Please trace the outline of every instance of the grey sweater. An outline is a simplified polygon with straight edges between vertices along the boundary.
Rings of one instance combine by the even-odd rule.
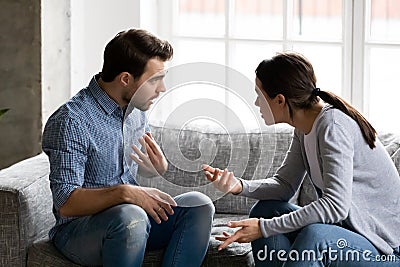
[[[291,232],[313,223],[336,224],[344,221],[357,232],[366,237],[377,249],[386,254],[393,254],[393,248],[400,247],[400,192],[400,178],[394,164],[380,141],[376,141],[376,148],[371,150],[364,139],[357,123],[341,111],[333,108],[328,108],[316,123],[317,149],[317,155],[323,181],[322,196],[317,200],[291,213],[270,219],[260,219],[260,225],[263,236],[268,237],[276,234]],[[282,164],[274,176],[266,179],[250,181],[242,180],[243,190],[240,195],[262,200],[281,200],[288,201],[294,194],[301,184],[306,172],[310,173],[304,146],[304,135],[295,129],[290,147]]]

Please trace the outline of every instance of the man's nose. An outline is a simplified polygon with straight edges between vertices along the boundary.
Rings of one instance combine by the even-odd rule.
[[[157,89],[157,92],[162,93],[160,92],[165,92],[166,90],[165,84],[164,81],[161,81],[161,82]]]

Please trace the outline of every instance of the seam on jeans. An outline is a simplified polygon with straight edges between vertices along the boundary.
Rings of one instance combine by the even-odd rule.
[[[179,248],[182,243],[182,241],[183,233],[186,228],[186,216],[183,216],[184,220],[183,221],[183,229],[180,234],[179,237],[177,246],[175,248],[172,260],[172,264],[174,264],[171,266],[175,266],[176,261],[176,257],[178,250],[178,246]],[[188,210],[185,210],[185,214],[187,211]]]

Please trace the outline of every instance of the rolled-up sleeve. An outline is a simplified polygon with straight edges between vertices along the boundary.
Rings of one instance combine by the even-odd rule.
[[[77,188],[82,187],[84,181],[85,165],[87,158],[88,145],[87,136],[84,129],[84,125],[77,119],[68,118],[51,118],[46,125],[43,135],[42,144],[43,151],[48,155],[50,163],[50,186],[53,197],[54,208],[58,211],[62,205],[66,202],[72,192]]]

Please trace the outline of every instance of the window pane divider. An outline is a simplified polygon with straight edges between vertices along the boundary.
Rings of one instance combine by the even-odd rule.
[[[368,98],[368,92],[367,92],[369,85],[365,83],[364,75],[365,74],[365,56],[366,54],[364,49],[365,37],[365,33],[366,1],[362,0],[354,0],[352,9],[353,13],[353,20],[352,59],[352,75],[351,98],[351,102],[355,107],[361,111],[366,114],[368,113],[368,106],[364,103],[369,103]]]
[[[342,5],[343,7],[342,12],[342,37],[343,41],[342,52],[342,83],[341,94],[343,98],[349,101],[352,101],[352,91],[353,89],[352,84],[353,74],[352,70],[353,66],[352,56],[353,44],[353,40],[352,38],[354,29],[353,18],[353,1],[342,0]]]

